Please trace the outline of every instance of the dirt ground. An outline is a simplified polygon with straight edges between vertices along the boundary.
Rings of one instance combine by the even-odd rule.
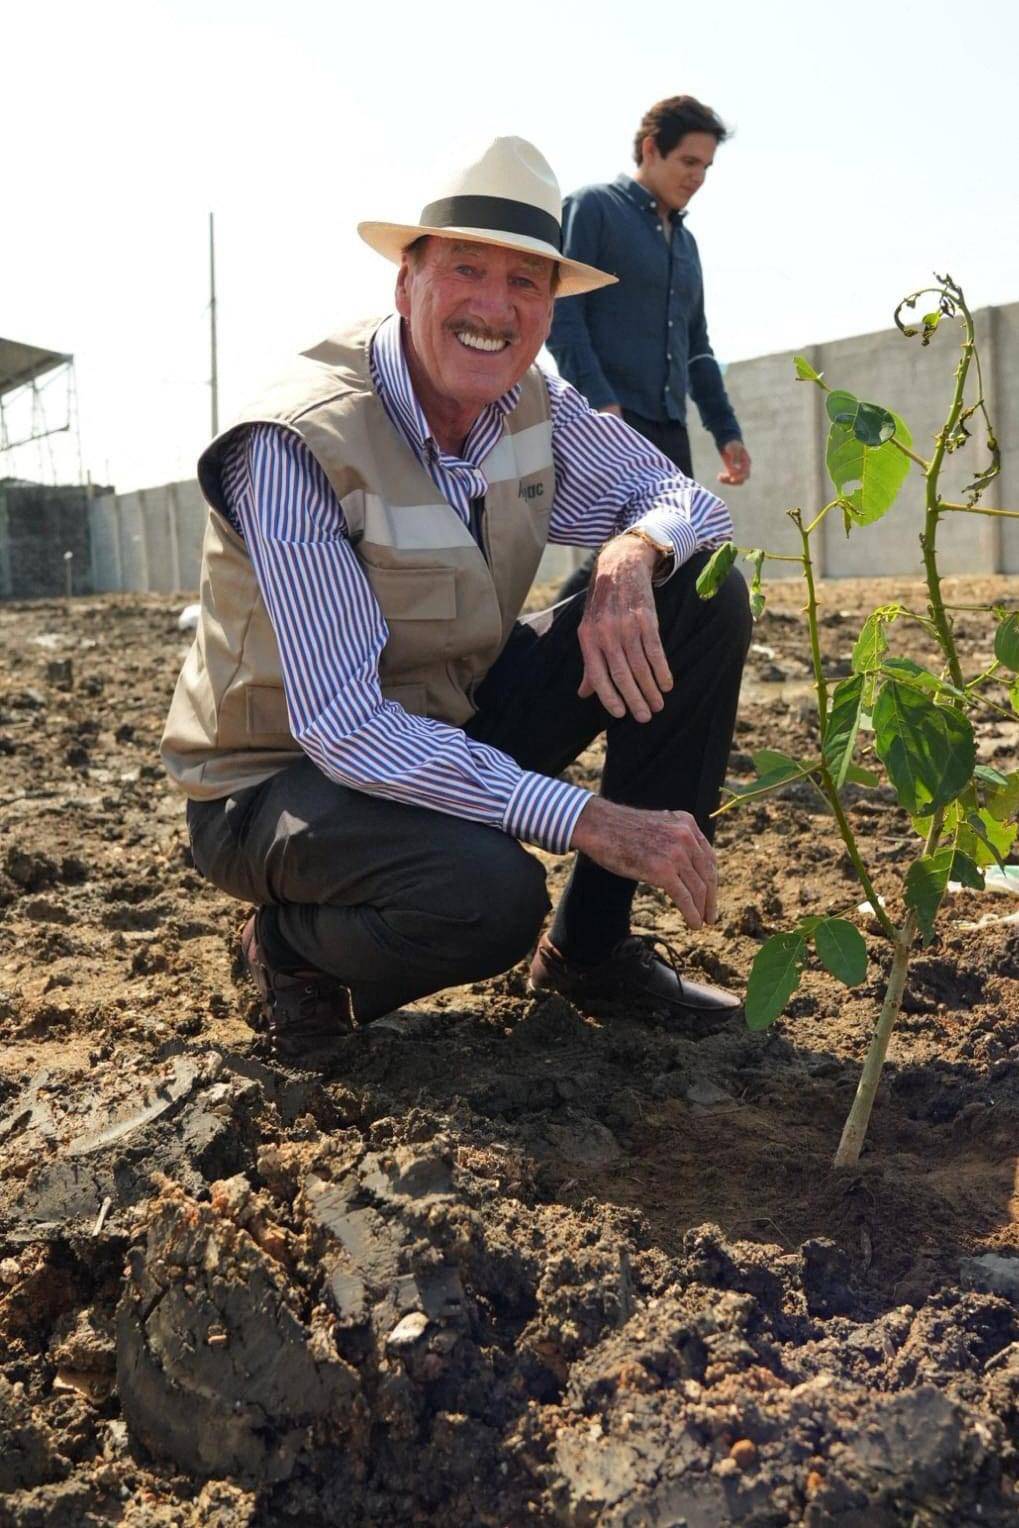
[[[845,1173],[829,1167],[878,1005],[887,953],[871,928],[869,984],[849,993],[815,970],[771,1032],[753,1035],[739,1022],[708,1038],[621,1012],[581,1014],[562,1001],[529,999],[522,970],[421,1003],[415,1021],[344,1038],[327,1074],[287,1072],[257,1059],[235,941],[243,910],[204,884],[190,864],[180,802],[161,775],[156,739],[187,640],[176,629],[181,599],[127,596],[0,607],[0,1528],[324,1525],[784,1525],[950,1525],[1019,1522],[1019,1194],[1019,924],[979,922],[1013,911],[1007,896],[952,895],[938,940],[916,960],[861,1165]],[[637,922],[674,942],[692,973],[740,986],[762,939],[804,912],[844,912],[857,898],[846,860],[810,791],[797,788],[721,819],[722,913],[717,927],[692,937],[657,893],[639,894]],[[812,730],[798,586],[778,584],[756,633],[730,774],[746,782],[755,747],[807,750]],[[885,896],[896,898],[912,833],[888,792],[859,790],[851,811]],[[853,580],[824,587],[826,660],[840,674],[865,610],[917,590]],[[1013,769],[1019,726],[1005,719],[982,729],[981,757]],[[959,614],[969,670],[990,657],[985,618]],[[1014,595],[1003,581],[951,581],[956,603]],[[575,767],[580,780],[597,775],[595,750]]]

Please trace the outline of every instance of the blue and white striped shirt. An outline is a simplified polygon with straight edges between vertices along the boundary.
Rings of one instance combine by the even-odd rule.
[[[326,775],[353,789],[485,823],[555,853],[565,852],[590,793],[566,782],[522,769],[501,750],[472,741],[461,728],[410,714],[381,694],[378,665],[389,629],[349,541],[342,508],[321,468],[296,434],[280,425],[256,425],[239,434],[225,461],[223,479],[228,517],[246,542],[279,645],[291,729],[296,740]],[[548,539],[561,545],[596,546],[634,524],[674,548],[676,565],[733,534],[728,510],[721,500],[686,477],[618,417],[595,413],[569,384],[548,373],[556,486]],[[376,330],[371,349],[372,380],[392,425],[409,444],[445,499],[469,526],[471,501],[488,492],[483,466],[519,396],[518,386],[481,412],[457,457],[443,451],[433,437],[412,386],[403,349],[400,318],[394,313]]]

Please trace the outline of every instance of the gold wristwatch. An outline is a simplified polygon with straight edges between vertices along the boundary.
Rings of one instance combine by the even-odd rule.
[[[664,544],[656,540],[644,530],[638,527],[630,527],[622,534],[636,537],[655,550],[661,558],[670,558],[674,556],[674,548],[669,544]]]

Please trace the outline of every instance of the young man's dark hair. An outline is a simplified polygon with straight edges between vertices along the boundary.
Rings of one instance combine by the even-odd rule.
[[[719,145],[729,137],[730,131],[712,109],[690,95],[680,95],[661,100],[646,112],[635,135],[633,151],[635,163],[639,166],[642,161],[642,146],[646,137],[652,136],[661,155],[668,155],[687,133],[706,133],[713,137]]]

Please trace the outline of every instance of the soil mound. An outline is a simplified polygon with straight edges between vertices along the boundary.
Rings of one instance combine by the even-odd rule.
[[[345,1036],[321,1074],[286,1070],[258,1059],[236,938],[245,911],[205,885],[191,866],[179,801],[163,779],[154,750],[184,644],[172,599],[130,597],[0,606],[0,1031],[0,1528],[273,1528],[277,1525],[675,1525],[1003,1525],[1018,1520],[1019,1412],[1019,941],[1007,897],[954,895],[938,938],[917,961],[860,1167],[835,1175],[829,1166],[877,1007],[886,952],[871,936],[868,986],[849,991],[812,972],[779,1024],[758,1036],[736,1023],[710,1036],[611,1009],[589,1014],[526,994],[522,970],[418,1004],[394,1024]],[[721,818],[722,913],[718,926],[692,937],[657,895],[640,893],[637,922],[677,945],[693,973],[739,986],[762,939],[803,913],[844,913],[855,891],[815,799],[794,792]],[[730,773],[745,783],[757,747],[810,750],[814,727],[803,684],[799,589],[777,585],[756,636]],[[851,807],[867,853],[891,886],[911,828],[890,796],[862,789]],[[826,660],[834,666],[882,589],[853,581],[827,586]],[[981,756],[1013,768],[1019,724],[998,718],[981,733]],[[988,662],[980,617],[959,616],[968,663]],[[958,580],[953,603],[996,598],[997,584]],[[574,768],[581,781],[599,768],[595,750]],[[553,891],[566,866],[548,862]]]

